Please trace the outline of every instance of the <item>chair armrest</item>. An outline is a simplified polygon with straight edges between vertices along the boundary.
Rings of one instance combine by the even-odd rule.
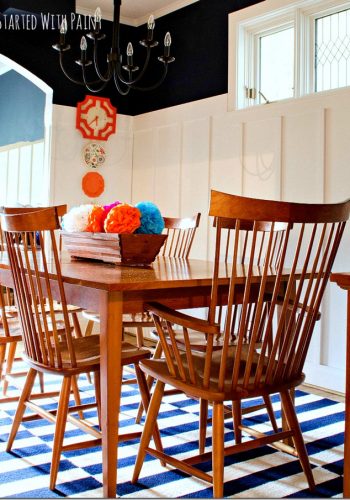
[[[162,319],[183,327],[194,330],[209,334],[220,334],[220,325],[216,324],[210,324],[207,320],[199,319],[189,315],[183,313],[158,303],[153,302],[147,304],[145,306],[148,311],[158,316]]]
[[[295,305],[291,299],[290,302],[287,306],[287,307],[291,311],[294,306]],[[282,305],[284,301],[284,299],[282,298],[277,298],[277,301],[276,301],[278,305]],[[316,316],[316,321],[320,320],[321,316],[321,314],[319,311]],[[302,303],[296,303],[298,309],[304,308]],[[310,307],[306,305],[305,309],[306,313],[310,311]]]

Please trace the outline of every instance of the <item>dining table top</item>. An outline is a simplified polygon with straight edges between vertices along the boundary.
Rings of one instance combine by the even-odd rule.
[[[210,260],[188,259],[158,256],[150,266],[136,266],[113,264],[93,260],[73,259],[63,253],[60,260],[62,277],[64,282],[109,291],[121,291],[144,290],[200,286],[211,286],[212,280],[214,263]],[[232,270],[232,265],[225,263],[221,263],[219,269],[219,283],[227,286]],[[236,270],[236,279],[244,284],[247,273],[247,266],[238,266]],[[0,252],[0,270],[9,270],[9,260],[6,252]],[[263,266],[254,266],[252,281],[260,282],[263,271]],[[276,275],[276,270],[272,267],[267,273],[272,277]]]

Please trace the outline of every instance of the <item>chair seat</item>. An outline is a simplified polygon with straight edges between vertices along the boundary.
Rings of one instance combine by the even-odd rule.
[[[70,313],[78,313],[83,311],[83,308],[79,307],[80,306],[67,305],[67,312]],[[54,301],[53,308],[53,312],[57,314],[62,314],[63,312],[62,304],[55,302]],[[45,307],[45,312],[50,313],[50,308],[49,304],[46,304]]]
[[[218,391],[218,381],[220,368],[222,361],[220,350],[214,352],[212,359],[210,380],[209,387],[203,387],[203,380],[205,357],[205,353],[195,352],[192,357],[193,361],[196,380],[195,384],[184,383],[178,378],[172,376],[169,370],[167,362],[165,358],[144,360],[140,364],[141,369],[153,378],[161,380],[165,383],[169,383],[173,387],[184,392],[190,396],[199,399],[203,397],[203,393],[211,393],[210,399],[214,401],[231,401],[250,396],[262,395],[269,392],[265,385],[263,391],[255,390],[250,392],[249,386],[243,389],[243,378],[249,346],[245,345],[242,350],[240,371],[238,382],[233,390],[230,375],[232,372],[236,350],[236,346],[230,346],[226,369],[224,391]],[[185,371],[188,378],[188,365],[185,352],[180,354]],[[253,356],[253,366],[259,358],[257,352]],[[267,358],[264,367],[265,369],[270,358]],[[264,382],[264,375],[261,380]],[[271,388],[272,393],[275,391]]]
[[[123,325],[130,327],[154,327],[154,323],[152,319],[146,311],[145,313],[127,314],[123,314]],[[93,322],[100,323],[100,317],[98,313],[93,311],[88,311],[84,310],[82,313],[83,317],[88,320]]]

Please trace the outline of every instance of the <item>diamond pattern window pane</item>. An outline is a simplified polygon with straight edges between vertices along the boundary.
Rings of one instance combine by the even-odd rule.
[[[350,85],[350,9],[339,12],[316,19],[315,32],[316,32],[315,49],[315,91],[319,91],[333,89]]]

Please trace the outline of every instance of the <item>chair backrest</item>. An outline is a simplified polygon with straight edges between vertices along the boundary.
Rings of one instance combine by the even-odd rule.
[[[49,208],[55,208],[56,210],[57,216],[60,218],[67,213],[67,206],[68,205],[65,204],[61,205],[57,205],[53,207],[8,207],[6,206],[0,207],[0,213],[11,214],[23,214],[31,212],[37,212],[35,211],[45,210]]]
[[[252,199],[212,191],[209,215],[216,217],[216,241],[211,300],[208,315],[209,325],[215,326],[220,284],[222,284],[222,273],[228,273],[229,286],[227,307],[225,311],[222,350],[215,352],[215,335],[209,327],[200,326],[207,339],[203,378],[199,381],[195,372],[185,368],[194,364],[189,358],[192,350],[188,334],[183,330],[186,347],[186,359],[184,365],[172,371],[185,382],[218,392],[226,390],[236,391],[241,396],[259,391],[262,386],[277,387],[295,385],[303,380],[302,371],[315,323],[318,317],[322,298],[350,211],[350,201],[337,204],[303,204]],[[232,345],[232,323],[237,302],[240,304],[241,312],[234,345]],[[176,345],[173,341],[172,352],[168,349],[167,363],[174,368],[174,358],[179,365],[182,358]],[[234,234],[228,246],[224,235],[230,220]],[[253,317],[249,317],[249,308],[253,301],[255,309]],[[214,356],[220,356],[220,363],[214,363]],[[247,227],[250,241],[247,246]],[[171,331],[171,324],[166,327]]]
[[[2,229],[4,232],[14,284],[19,314],[21,320],[25,352],[30,361],[35,364],[53,369],[60,369],[64,366],[74,368],[76,364],[71,332],[57,246],[54,231],[60,227],[57,211],[54,207],[30,212],[13,215],[5,214],[0,215]],[[54,299],[61,303],[62,311],[62,318],[58,329],[54,305]],[[43,232],[50,241],[52,255],[47,255],[43,241]],[[58,276],[50,282],[50,275]],[[62,330],[62,320],[66,328]]]
[[[197,213],[193,217],[183,218],[178,218],[164,217],[165,227],[163,233],[168,235],[159,255],[182,258],[188,258],[192,245],[195,234],[200,222],[201,214]]]
[[[18,214],[33,212],[44,210],[48,208],[53,208],[51,207],[12,207],[2,206],[0,209],[0,213],[11,214],[13,215]],[[60,222],[63,215],[67,214],[67,205],[66,204],[62,205],[59,205],[52,207],[56,209],[57,217],[58,215]],[[4,239],[0,225],[0,239],[1,247],[5,249]],[[62,244],[61,235],[59,235],[59,249],[61,252]]]
[[[225,264],[229,263],[232,258],[231,245],[235,237],[236,223],[236,219],[224,218],[220,218],[221,231],[220,258]],[[245,264],[250,254],[253,238],[254,221],[241,220],[239,228],[241,235],[237,263],[241,265]],[[265,257],[264,246],[271,231],[271,224],[261,221],[257,221],[255,225],[255,242],[256,266],[260,266],[264,264],[263,260]],[[272,254],[270,258],[271,265],[277,266],[280,258],[284,239],[288,228],[288,224],[284,222],[279,222],[274,225],[274,232],[272,236],[271,250]],[[232,341],[236,340],[238,330],[241,322],[243,309],[241,303],[234,303],[232,307],[231,336]],[[246,316],[246,341],[249,340],[251,329],[248,325],[252,325],[254,320],[257,307],[257,295],[255,298],[251,296]],[[218,305],[216,308],[216,315],[215,322],[222,324],[222,317],[227,306]],[[264,303],[261,322],[263,323],[269,308],[269,300]],[[215,216],[213,226],[217,228],[218,218]]]

